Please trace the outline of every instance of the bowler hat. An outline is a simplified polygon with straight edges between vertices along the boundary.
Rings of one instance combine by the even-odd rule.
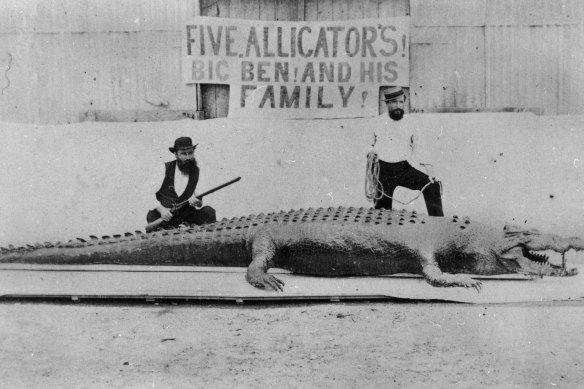
[[[196,148],[198,144],[193,145],[192,140],[190,137],[180,137],[176,139],[174,143],[174,147],[169,148],[170,152],[174,153],[180,150],[194,149]]]
[[[384,93],[384,97],[383,101],[387,102],[397,98],[405,94],[401,87],[391,87]]]

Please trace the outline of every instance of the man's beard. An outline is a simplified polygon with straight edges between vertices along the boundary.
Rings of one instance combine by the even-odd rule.
[[[185,161],[177,160],[177,166],[180,172],[184,174],[189,174],[193,171],[194,171],[197,166],[197,163],[195,159],[190,159]]]
[[[390,118],[396,121],[398,121],[402,119],[404,115],[404,110],[400,108],[397,108],[389,112],[389,114]]]

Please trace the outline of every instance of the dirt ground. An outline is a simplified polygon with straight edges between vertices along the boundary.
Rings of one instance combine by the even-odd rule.
[[[581,333],[584,322],[584,301],[528,304],[479,305],[397,301],[283,304],[236,304],[134,303],[65,303],[20,301],[0,303],[0,387],[7,388],[195,388],[256,388],[260,387],[303,388],[407,387],[418,388],[468,387],[539,388],[577,388],[584,382],[584,338]]]

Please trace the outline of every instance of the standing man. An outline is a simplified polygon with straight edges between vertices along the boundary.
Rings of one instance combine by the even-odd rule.
[[[202,200],[196,197],[195,191],[199,178],[199,169],[194,154],[197,145],[193,145],[191,137],[181,137],[175,140],[174,146],[169,148],[170,152],[174,154],[177,159],[165,163],[165,174],[160,188],[156,193],[156,197],[160,205],[154,209],[149,211],[147,215],[147,223],[163,218],[164,222],[160,225],[161,229],[175,228],[182,224],[193,224],[200,225],[216,221],[216,211],[211,207],[203,205]],[[188,200],[188,205],[184,206],[173,214],[170,209],[175,205]]]
[[[411,122],[404,115],[405,95],[401,87],[394,87],[384,94],[390,120],[387,127],[374,133],[373,150],[368,156],[366,197],[374,201],[375,209],[391,209],[394,190],[399,186],[414,190],[422,190],[429,216],[444,216],[442,206],[440,182],[436,177],[433,167],[424,156],[424,147]],[[427,174],[415,168],[418,164],[424,167]]]

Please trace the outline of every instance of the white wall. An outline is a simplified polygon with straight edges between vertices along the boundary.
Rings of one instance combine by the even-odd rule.
[[[411,15],[410,101],[414,110],[428,112],[453,108],[475,110],[499,110],[503,108],[535,108],[547,114],[584,114],[584,74],[581,69],[584,58],[584,2],[577,0],[542,1],[538,0],[472,0],[460,1],[428,0],[382,0],[376,1],[314,0],[308,1],[201,0],[202,15],[267,20],[340,20]],[[178,115],[195,109],[196,89],[181,81],[181,36],[185,21],[194,14],[195,0],[3,0],[0,4],[0,121],[47,124],[75,122],[98,116],[113,116],[120,119]],[[206,106],[212,116],[214,100]],[[212,91],[204,97],[212,101]]]

